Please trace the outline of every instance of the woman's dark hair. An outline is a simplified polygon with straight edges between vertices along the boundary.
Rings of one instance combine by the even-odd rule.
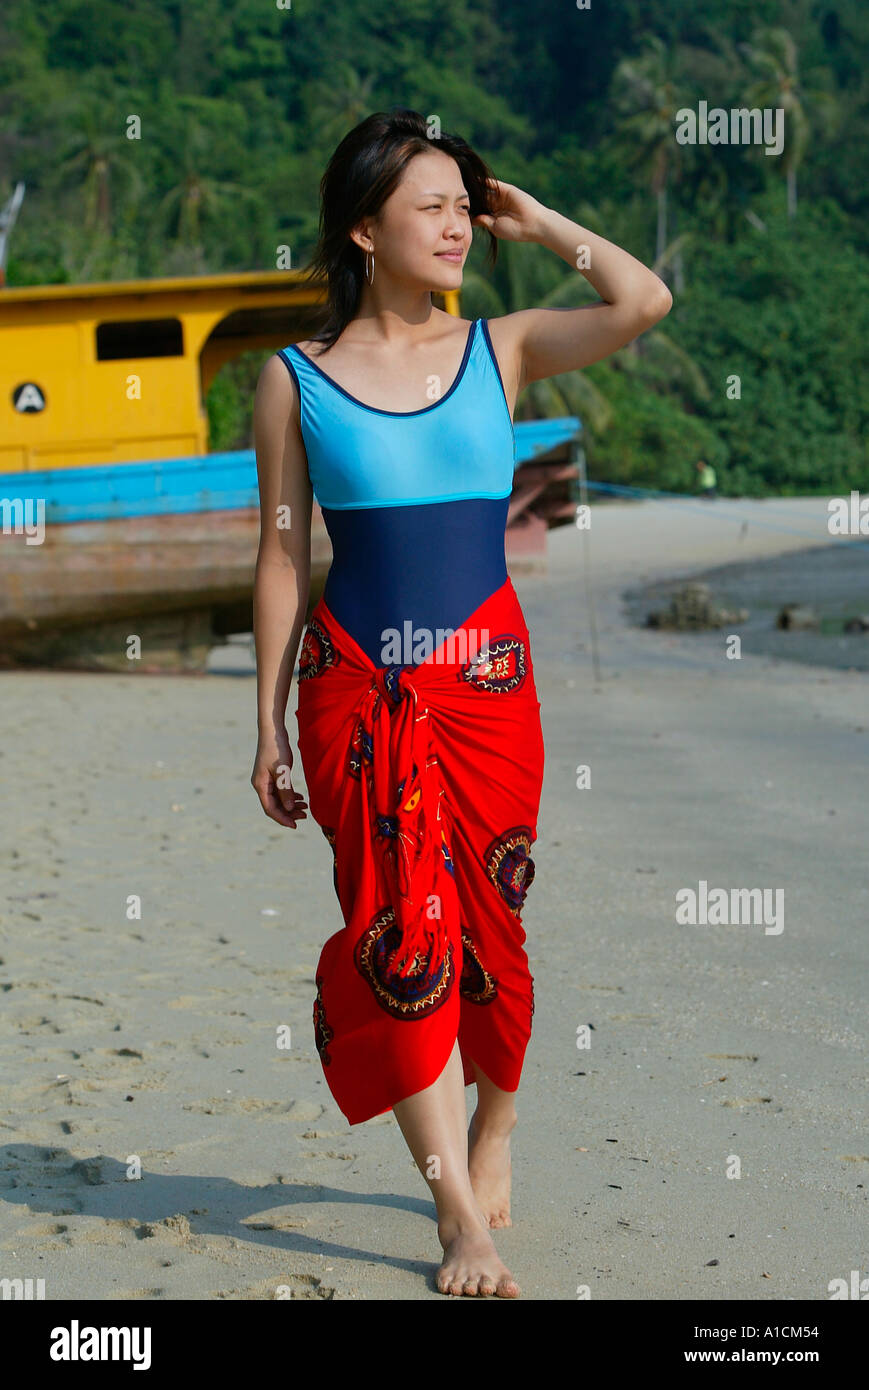
[[[433,137],[422,114],[404,107],[396,107],[387,112],[375,112],[351,130],[337,146],[321,179],[319,237],[305,280],[327,282],[328,317],[317,333],[310,334],[310,341],[324,343],[323,352],[333,345],[357,311],[362,291],[365,255],[349,235],[362,218],[375,216],[401,180],[405,168],[415,155],[437,149],[456,159],[470,202],[470,217],[493,211],[492,192],[486,181],[495,177],[480,156],[459,136],[443,134]],[[497,238],[485,227],[490,240],[488,257],[493,267],[497,258]]]

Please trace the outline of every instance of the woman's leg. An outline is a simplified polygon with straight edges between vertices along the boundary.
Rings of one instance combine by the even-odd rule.
[[[442,1293],[475,1295],[494,1294],[503,1297],[518,1297],[519,1289],[509,1270],[498,1257],[469,1179],[463,1069],[458,1041],[439,1079],[426,1089],[394,1105],[393,1111],[411,1152],[432,1193],[437,1210],[438,1234],[445,1256],[437,1275],[437,1287]]]
[[[513,1225],[510,1213],[511,1171],[510,1135],[517,1121],[514,1092],[506,1092],[497,1087],[472,1059],[477,1082],[477,1105],[468,1130],[469,1150],[469,1178],[479,1207],[489,1227],[495,1228]]]

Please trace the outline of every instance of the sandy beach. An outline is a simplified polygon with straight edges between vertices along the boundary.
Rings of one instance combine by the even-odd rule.
[[[534,882],[523,913],[537,1004],[514,1132],[513,1227],[493,1234],[526,1299],[660,1300],[828,1300],[830,1280],[867,1272],[867,982],[869,697],[865,670],[813,664],[757,649],[730,660],[723,631],[703,634],[646,631],[629,620],[624,592],[737,564],[751,566],[830,543],[825,499],[594,504],[589,544],[601,677],[594,673],[581,531],[551,532],[548,573],[513,577],[529,627],[547,746]],[[0,1158],[0,1278],[44,1278],[46,1299],[437,1299],[434,1206],[391,1114],[352,1129],[332,1102],[313,1043],[313,972],[323,941],[341,925],[328,843],[310,818],[294,832],[265,819],[249,783],[255,743],[254,683],[245,647],[214,654],[212,673],[198,678],[2,672],[0,1046],[4,1096]],[[782,890],[782,925],[678,923],[675,895],[703,881],[713,887]],[[590,786],[577,787],[577,767],[590,769]],[[287,725],[295,740],[295,683]]]

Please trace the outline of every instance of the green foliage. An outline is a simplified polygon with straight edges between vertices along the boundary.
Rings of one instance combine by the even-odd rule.
[[[703,419],[686,413],[676,401],[605,362],[592,365],[587,372],[611,404],[613,411],[612,423],[600,437],[592,437],[587,449],[589,476],[630,486],[683,493],[696,491],[696,463],[702,457],[719,471],[719,483],[723,482],[720,470],[726,459],[726,450],[714,431]]]
[[[672,335],[699,360],[714,391],[699,410],[728,453],[722,487],[755,493],[840,493],[869,486],[869,408],[865,376],[865,344],[869,335],[869,264],[847,241],[840,211],[824,205],[790,220],[780,211],[765,214],[766,232],[747,228],[745,237],[733,246],[710,242],[700,247],[692,264],[690,288],[667,322]],[[741,399],[727,399],[726,383],[734,375],[740,378]]]
[[[207,394],[206,403],[209,425],[209,441],[211,450],[215,452],[239,450],[253,447],[251,420],[252,404],[261,367],[272,354],[269,349],[248,353],[224,365],[215,378]]]
[[[680,491],[694,489],[699,456],[715,464],[722,492],[843,492],[868,486],[865,360],[869,234],[869,121],[864,74],[869,10],[860,0],[830,0],[820,7],[794,0],[725,0],[713,7],[682,0],[651,8],[641,0],[582,9],[548,0],[395,0],[386,8],[360,0],[292,0],[291,8],[243,0],[55,0],[37,11],[29,0],[5,0],[0,11],[0,202],[20,179],[28,189],[11,244],[6,280],[15,285],[274,267],[276,246],[289,244],[295,265],[304,266],[317,236],[318,180],[337,141],[366,114],[401,102],[433,116],[474,145],[499,175],[654,266],[674,291],[674,308],[660,328],[606,362],[529,387],[516,414],[578,414],[584,421],[590,467],[597,477]],[[503,243],[494,275],[483,262],[484,239],[478,235],[466,273],[463,312],[494,317],[533,305],[570,306],[595,298],[586,281],[542,248]],[[754,147],[676,146],[670,125],[680,105],[739,106],[760,101],[787,109],[788,157],[770,158]],[[212,449],[249,445],[251,407],[262,352],[223,368],[207,396]],[[737,373],[742,399],[727,400],[724,382]],[[141,140],[127,139],[129,116],[141,118]]]

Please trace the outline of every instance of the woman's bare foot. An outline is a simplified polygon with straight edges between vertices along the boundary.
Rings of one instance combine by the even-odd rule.
[[[437,1291],[453,1295],[520,1297],[519,1285],[498,1256],[488,1228],[493,1213],[502,1215],[509,1198],[509,1171],[505,1193],[503,1180],[497,1178],[498,1163],[483,1160],[481,1147],[477,1160],[488,1190],[498,1188],[496,1197],[487,1196],[484,1212],[470,1179],[463,1056],[457,1039],[440,1077],[430,1086],[394,1104],[393,1111],[419,1171],[425,1177],[436,1206],[438,1235],[445,1255],[436,1274]],[[477,1067],[479,1134],[508,1133],[516,1118],[513,1093],[502,1092]],[[437,1176],[430,1170],[433,1157],[438,1157]]]
[[[438,1233],[444,1252],[444,1261],[437,1271],[436,1282],[439,1292],[451,1295],[514,1297],[520,1297],[520,1289],[509,1270],[498,1257],[491,1237],[481,1222],[479,1229],[449,1224],[439,1224]]]
[[[484,1128],[475,1126],[476,1114],[471,1120],[468,1132],[469,1146],[468,1170],[472,1188],[479,1208],[489,1228],[511,1227],[512,1223],[510,1208],[512,1165],[510,1147],[510,1131],[513,1127]]]

